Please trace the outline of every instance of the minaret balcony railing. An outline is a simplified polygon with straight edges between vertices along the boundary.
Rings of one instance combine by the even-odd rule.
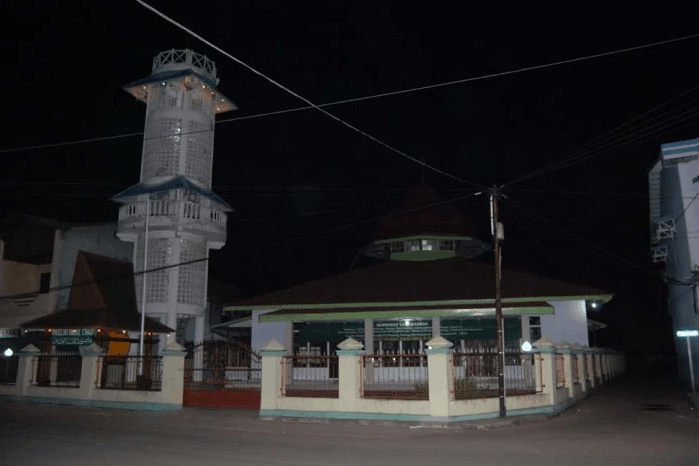
[[[187,64],[195,66],[205,71],[215,78],[216,76],[216,68],[214,62],[204,55],[199,54],[187,49],[181,50],[172,49],[168,51],[162,52],[157,55],[154,60],[152,70],[154,72],[164,66],[174,64]]]
[[[148,211],[152,222],[154,218],[169,218],[174,221],[178,221],[182,225],[198,225],[213,224],[225,229],[227,219],[227,215],[222,211],[196,203],[186,201],[158,200],[150,200],[150,204]],[[119,210],[119,224],[135,221],[139,221],[145,217],[146,211],[146,202],[141,202],[122,206]]]

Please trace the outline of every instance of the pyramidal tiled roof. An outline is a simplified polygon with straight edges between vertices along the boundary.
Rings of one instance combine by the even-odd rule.
[[[21,324],[25,328],[96,328],[135,331],[140,331],[140,314],[137,306],[133,268],[130,262],[120,260],[79,250],[77,257],[73,281],[69,301],[68,308]],[[175,330],[146,317],[145,330],[157,333],[169,333]]]
[[[283,309],[287,307],[299,308],[323,305],[329,308],[340,305],[345,306],[362,303],[392,303],[423,302],[438,303],[494,300],[495,294],[493,265],[469,260],[459,257],[428,261],[387,261],[327,278],[317,280],[243,300],[225,308],[229,310],[240,309]],[[587,286],[541,276],[525,271],[503,268],[502,275],[502,296],[504,300],[513,299],[530,302],[581,299],[588,297],[597,299],[610,298],[612,293]]]

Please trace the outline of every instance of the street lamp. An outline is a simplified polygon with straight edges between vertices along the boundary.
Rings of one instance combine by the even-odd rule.
[[[695,337],[699,336],[699,330],[680,330],[676,332],[676,337],[685,337],[686,339],[688,358],[691,385],[692,393],[696,393],[694,378],[693,363],[690,342],[690,337]]]

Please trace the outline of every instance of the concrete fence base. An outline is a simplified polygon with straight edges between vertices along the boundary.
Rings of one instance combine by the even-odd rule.
[[[56,386],[37,386],[32,383],[35,378],[33,361],[40,351],[31,344],[20,351],[17,378],[15,384],[0,385],[0,398],[16,401],[110,408],[149,410],[170,410],[182,408],[184,379],[184,350],[177,344],[170,344],[163,353],[162,387],[159,391],[100,389],[97,382],[100,378],[98,361],[104,350],[95,344],[80,348],[82,362],[79,385],[74,387]]]
[[[455,399],[451,343],[441,337],[436,337],[427,343],[429,399],[377,399],[364,397],[362,393],[362,344],[350,338],[339,345],[338,398],[330,398],[307,396],[284,396],[284,384],[290,374],[284,373],[282,361],[287,352],[274,340],[263,350],[261,403],[260,416],[268,418],[281,417],[328,419],[356,419],[386,421],[433,422],[459,422],[499,417],[499,398]],[[617,352],[572,346],[565,343],[557,345],[543,339],[536,343],[534,349],[536,393],[510,396],[505,397],[507,416],[538,415],[552,415],[564,411],[580,400],[590,395],[594,386],[623,371],[623,355]],[[583,364],[588,357],[597,359],[596,364]],[[601,372],[606,367],[607,373]]]

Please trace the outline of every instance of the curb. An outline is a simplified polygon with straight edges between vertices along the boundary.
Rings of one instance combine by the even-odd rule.
[[[503,419],[495,418],[490,420],[447,422],[428,422],[416,423],[401,421],[347,420],[341,419],[326,419],[283,417],[275,417],[271,416],[257,417],[261,421],[272,421],[325,424],[333,424],[338,423],[359,425],[366,426],[384,426],[405,427],[409,429],[437,429],[460,430],[484,430],[544,422],[556,416],[556,414],[544,415],[517,416]]]

